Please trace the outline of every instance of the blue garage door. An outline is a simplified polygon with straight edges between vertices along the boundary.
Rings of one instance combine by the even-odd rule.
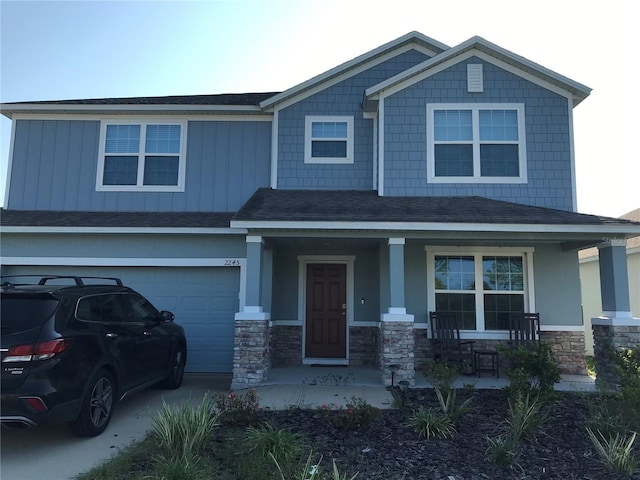
[[[57,267],[11,267],[9,274],[67,274],[71,275],[116,277],[121,278],[124,284],[138,291],[146,297],[160,310],[169,310],[175,314],[176,322],[184,327],[188,344],[188,357],[186,372],[211,372],[230,373],[232,369],[234,338],[234,316],[239,307],[240,269],[236,267]]]

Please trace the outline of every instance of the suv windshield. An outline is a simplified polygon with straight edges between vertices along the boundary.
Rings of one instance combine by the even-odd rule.
[[[60,301],[48,295],[36,294],[23,294],[15,295],[3,293],[0,304],[1,308],[2,330],[2,334],[12,334],[32,329],[42,324],[54,314]]]

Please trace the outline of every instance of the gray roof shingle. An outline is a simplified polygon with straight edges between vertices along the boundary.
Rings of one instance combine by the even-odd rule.
[[[368,222],[400,222],[492,224],[599,225],[634,223],[623,220],[494,200],[477,196],[453,197],[449,196],[409,197],[380,196],[374,191],[342,191],[276,190],[262,188],[257,191],[232,218],[236,221],[303,221]]]

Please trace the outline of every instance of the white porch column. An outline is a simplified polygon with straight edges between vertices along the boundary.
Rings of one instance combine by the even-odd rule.
[[[594,350],[597,375],[596,383],[600,386],[607,389],[616,389],[618,382],[615,365],[610,359],[611,350],[616,351],[629,348],[637,348],[640,343],[640,318],[633,318],[630,307],[626,246],[626,239],[611,239],[598,246],[599,250],[600,283],[603,312],[601,316],[592,319],[592,324],[594,340]]]
[[[414,316],[406,313],[405,300],[405,289],[404,254],[405,238],[390,238],[388,242],[389,250],[389,274],[390,304],[387,313],[381,314],[380,337],[380,359],[382,371],[382,381],[384,385],[391,385],[392,376],[396,382],[407,381],[411,384],[415,384],[415,359],[414,350],[415,346],[413,329],[414,325]]]
[[[262,303],[263,257],[263,240],[261,236],[254,236],[248,235],[246,239],[247,244],[246,297],[245,305],[241,306],[241,311],[235,314],[235,343],[234,347],[232,389],[237,389],[259,384],[266,380],[270,362],[269,341],[269,326],[270,314],[264,311]]]

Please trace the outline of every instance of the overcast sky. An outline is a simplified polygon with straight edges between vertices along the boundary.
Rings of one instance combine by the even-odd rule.
[[[594,89],[591,96],[574,109],[575,145],[579,212],[616,217],[640,207],[640,153],[633,141],[640,136],[638,47],[640,43],[640,3],[636,0],[539,0],[532,2],[485,0],[385,0],[321,0],[137,1],[0,1],[0,102],[98,98],[282,91],[411,31],[415,30],[453,47],[475,34]],[[2,116],[0,154],[0,203],[4,200],[11,122]]]

